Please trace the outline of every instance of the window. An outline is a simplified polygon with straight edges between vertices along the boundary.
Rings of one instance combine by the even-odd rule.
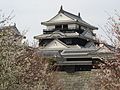
[[[68,29],[68,25],[66,23],[64,26],[63,24],[63,29]]]
[[[62,25],[55,25],[55,29],[59,29],[57,30],[62,29],[68,29],[68,25],[66,24]]]
[[[72,43],[73,42],[69,39],[65,40],[65,41],[67,45],[71,45]]]
[[[81,29],[81,26],[79,24],[79,29]]]
[[[59,29],[57,30],[62,29],[62,25],[55,25],[55,29]]]

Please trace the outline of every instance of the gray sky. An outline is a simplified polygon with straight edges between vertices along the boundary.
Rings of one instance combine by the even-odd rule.
[[[103,26],[107,22],[107,18],[108,16],[105,12],[106,10],[109,14],[113,15],[115,9],[119,11],[120,13],[120,0],[0,0],[0,8],[4,13],[9,14],[13,9],[14,11],[13,15],[15,15],[14,19],[13,20],[17,25],[17,27],[20,31],[21,32],[25,30],[29,30],[28,31],[26,35],[28,39],[31,42],[33,40],[33,36],[37,35],[42,33],[43,26],[41,26],[41,22],[44,21],[48,20],[57,14],[59,10],[61,5],[63,5],[63,9],[74,14],[78,14],[80,11],[82,19],[89,23],[95,26],[100,27],[97,25]],[[98,34],[103,32],[102,31],[99,27],[99,29],[97,32]]]

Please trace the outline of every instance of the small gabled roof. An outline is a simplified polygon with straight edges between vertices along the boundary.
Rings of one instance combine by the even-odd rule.
[[[5,30],[9,30],[19,35],[20,35],[20,33],[16,27],[15,25],[11,26],[4,26],[0,28],[0,32]]]
[[[102,51],[107,52],[109,52],[114,53],[115,51],[115,47],[112,46],[108,44],[104,43],[100,43],[100,48],[97,50],[100,52],[104,52]]]
[[[61,41],[57,39],[54,40],[45,46],[45,49],[55,49],[60,48],[58,49],[64,48],[68,48],[68,46],[64,43]]]
[[[5,31],[7,31],[13,33],[14,36],[15,34],[15,37],[22,36],[23,38],[27,38],[25,36],[21,35],[21,34],[17,28],[15,23],[14,25],[8,26],[6,26],[0,27],[0,32]]]
[[[97,27],[93,26],[86,22],[81,18],[80,14],[80,12],[78,16],[68,12],[64,10],[63,9],[61,5],[61,8],[57,15],[51,19],[45,22],[43,22],[40,24],[46,25],[59,24],[65,24],[63,23],[68,24],[66,23],[70,24],[68,23],[78,24],[88,27],[92,29],[99,29]],[[64,22],[49,22],[56,17],[56,16],[60,14],[61,13],[68,17],[72,19],[74,21],[67,22],[62,21]]]

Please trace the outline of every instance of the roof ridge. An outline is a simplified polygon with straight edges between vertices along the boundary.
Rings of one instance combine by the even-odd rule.
[[[76,17],[82,19],[80,16],[80,13],[78,13],[78,15],[73,14],[64,10],[63,11],[63,7],[62,4],[58,13],[64,13],[64,12]]]
[[[67,13],[78,18],[82,20],[83,19],[79,16],[66,11],[62,9],[59,9],[61,10],[57,13],[64,13],[62,14]]]

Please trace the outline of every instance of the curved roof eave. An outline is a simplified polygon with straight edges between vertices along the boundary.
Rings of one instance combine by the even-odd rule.
[[[43,25],[50,25],[63,24],[68,24],[66,23],[71,24],[78,24],[89,27],[90,28],[94,30],[94,29],[98,30],[98,28],[94,26],[91,25],[83,20],[82,20],[81,16],[78,16],[73,14],[66,11],[61,8],[57,15],[54,16],[54,17],[47,21],[43,22],[40,23]],[[74,21],[66,21],[60,22],[62,21],[58,22],[49,22],[59,14],[61,13],[70,18],[73,20],[76,20]]]

